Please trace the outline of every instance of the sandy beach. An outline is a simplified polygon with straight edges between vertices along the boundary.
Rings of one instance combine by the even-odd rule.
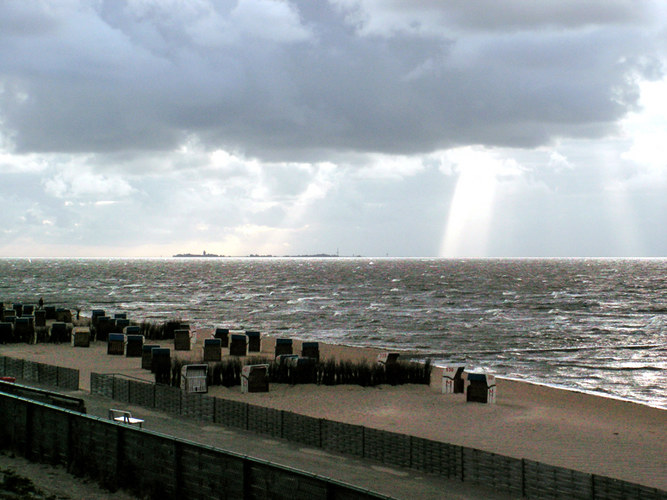
[[[464,395],[441,394],[441,372],[435,368],[431,385],[382,386],[371,388],[356,386],[332,386],[272,384],[268,393],[241,394],[240,388],[209,387],[209,395],[238,400],[283,410],[476,448],[518,458],[525,458],[667,490],[667,410],[629,402],[507,379],[497,379],[497,404],[466,403]],[[90,373],[117,373],[152,381],[152,374],[140,368],[141,359],[106,355],[106,342],[94,342],[89,349],[62,344],[13,344],[1,346],[0,354],[80,370],[80,386],[85,392],[90,390]],[[376,360],[379,350],[320,344],[320,358]],[[172,357],[195,361],[201,360],[203,339],[210,332],[201,332],[191,351],[172,351]],[[262,336],[262,356],[273,357],[274,339]],[[160,346],[173,348],[173,342],[161,341]],[[294,340],[294,352],[300,352],[300,341]]]

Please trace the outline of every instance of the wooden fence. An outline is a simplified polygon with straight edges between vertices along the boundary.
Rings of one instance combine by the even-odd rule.
[[[177,388],[128,378],[123,376],[91,373],[91,391],[96,394],[127,403],[153,408],[169,413],[288,440],[330,451],[376,460],[385,464],[404,467],[492,487],[501,492],[528,498],[613,499],[636,500],[667,500],[667,492],[633,483],[518,458],[509,457],[480,450],[366,427],[312,417],[237,401],[211,397],[205,394],[188,394]]]
[[[0,356],[0,376],[7,376],[22,380],[26,382],[33,382],[69,390],[79,390],[79,371],[75,369],[55,366],[42,363],[4,356]]]
[[[140,498],[183,499],[239,498],[284,498],[324,500],[358,500],[388,498],[381,495],[330,479],[184,440],[90,416],[9,394],[0,393],[0,448],[22,455],[31,460],[65,466],[74,475],[92,478],[111,491],[121,488],[132,492]]]

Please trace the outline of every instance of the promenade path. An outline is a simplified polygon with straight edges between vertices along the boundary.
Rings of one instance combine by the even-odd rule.
[[[74,391],[67,393],[85,399],[87,414],[107,418],[109,408],[123,407],[145,420],[144,429],[233,452],[242,455],[267,461],[336,480],[385,495],[391,498],[406,500],[465,499],[507,499],[512,498],[482,486],[418,472],[413,470],[391,467],[373,461],[327,452],[323,450],[218,425],[181,418],[142,407],[120,403],[83,391]]]

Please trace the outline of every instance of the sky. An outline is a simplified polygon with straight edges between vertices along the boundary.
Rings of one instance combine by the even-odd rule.
[[[660,0],[475,0],[116,0],[0,1],[0,257],[166,257],[176,253],[304,255],[321,253],[400,257],[667,257],[667,36],[667,3]]]

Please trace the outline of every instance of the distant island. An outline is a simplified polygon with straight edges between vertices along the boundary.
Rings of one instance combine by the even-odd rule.
[[[202,254],[190,254],[192,253],[176,254],[172,256],[175,257],[205,257],[203,258],[212,257],[224,257],[224,256],[216,254],[208,253],[204,250]]]
[[[252,258],[326,258],[334,258],[340,255],[336,254],[319,253],[317,254],[291,255],[285,255],[279,256],[267,254],[263,255],[257,254],[250,254],[245,257]],[[173,255],[174,258],[208,258],[215,257],[220,258],[228,256],[220,255],[203,251],[202,254],[182,253]]]

